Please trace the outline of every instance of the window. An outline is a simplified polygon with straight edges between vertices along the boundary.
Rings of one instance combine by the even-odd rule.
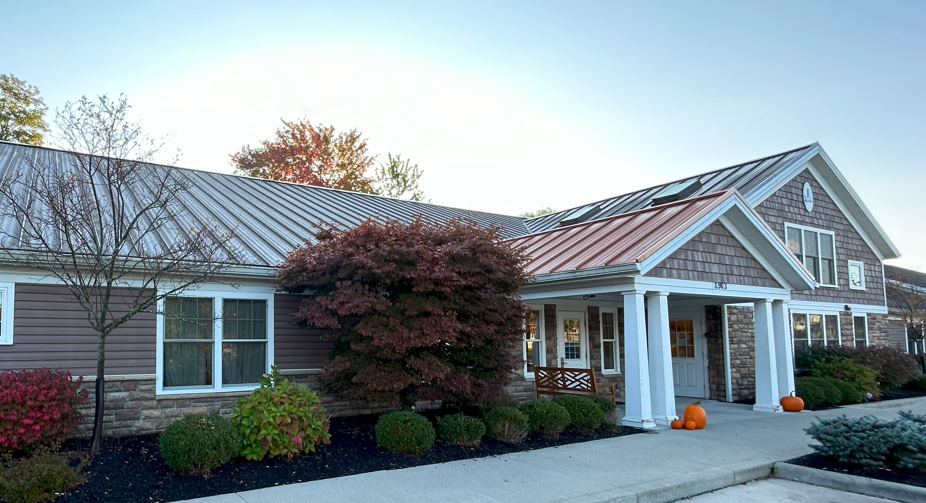
[[[805,349],[809,347],[820,347],[828,345],[837,345],[841,343],[838,314],[792,313],[792,326],[795,351]]]
[[[224,388],[254,387],[270,366],[272,350],[272,328],[268,313],[272,311],[272,294],[266,295],[236,293],[226,298],[219,291],[212,295],[201,292],[195,296],[169,297],[163,301],[158,376],[159,391],[177,392],[195,390],[220,390]]]
[[[15,285],[11,283],[0,283],[0,344],[8,345],[13,343],[13,330],[14,296]]]
[[[542,366],[544,355],[543,344],[542,309],[531,307],[528,316],[525,327],[525,333],[523,346],[524,362],[525,360],[524,373],[525,377],[533,377],[535,366]]]
[[[837,286],[835,262],[835,235],[831,232],[799,226],[792,224],[785,224],[785,234],[788,247],[802,262],[807,269],[822,286]]]
[[[848,262],[848,283],[850,289],[859,290],[863,290],[866,288],[865,283],[864,266],[863,262],[850,260]]]
[[[855,315],[853,318],[854,340],[856,347],[865,347],[868,345],[867,322],[867,315]]]
[[[623,318],[617,309],[611,309],[601,308],[600,313],[601,344],[602,366],[602,373],[620,373],[619,350],[619,336],[622,332],[623,328],[622,324]]]

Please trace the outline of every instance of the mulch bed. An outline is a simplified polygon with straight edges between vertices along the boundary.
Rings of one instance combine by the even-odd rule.
[[[846,463],[841,463],[819,454],[814,453],[787,461],[794,464],[827,471],[847,474],[916,486],[926,487],[926,473],[915,470],[864,469],[858,466]]]
[[[926,396],[926,391],[898,388],[884,393],[880,397],[880,401],[922,397]]]
[[[120,503],[168,502],[382,470],[389,470],[538,449],[638,433],[643,431],[634,428],[620,427],[615,430],[598,430],[587,434],[569,430],[555,438],[532,436],[521,444],[511,445],[486,437],[479,447],[468,448],[438,444],[422,456],[412,457],[391,453],[378,448],[374,436],[374,427],[378,415],[331,419],[332,444],[318,448],[317,452],[295,457],[291,460],[269,459],[258,462],[249,462],[241,458],[215,470],[207,477],[181,474],[171,471],[161,459],[157,445],[157,434],[107,439],[103,450],[85,470],[88,480],[66,496],[59,498],[55,503],[99,502]],[[86,449],[86,442],[71,442],[67,447],[74,449]]]

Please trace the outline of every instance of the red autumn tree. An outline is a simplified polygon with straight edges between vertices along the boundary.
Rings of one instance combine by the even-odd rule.
[[[322,229],[306,244],[290,253],[277,272],[278,283],[285,292],[308,295],[295,316],[307,326],[331,329],[335,343],[331,358],[324,368],[323,381],[330,390],[345,398],[410,407],[418,400],[442,400],[468,406],[500,395],[519,364],[525,309],[518,292],[527,281],[522,253],[499,241],[499,229],[481,227],[472,222],[453,220],[437,227],[417,219],[409,223],[369,220],[350,230]]]
[[[368,155],[366,142],[359,131],[338,132],[331,126],[314,125],[306,119],[294,122],[282,121],[285,126],[277,131],[274,139],[262,141],[261,146],[254,148],[247,146],[231,157],[236,173],[249,176],[375,194],[373,179],[366,174],[375,162],[375,157]]]

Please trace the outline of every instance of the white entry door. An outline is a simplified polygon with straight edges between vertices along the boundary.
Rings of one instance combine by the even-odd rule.
[[[706,398],[705,361],[705,348],[701,318],[693,313],[670,317],[669,326],[675,395],[687,397]]]
[[[561,367],[578,368],[589,368],[587,359],[588,345],[585,313],[580,311],[559,311],[558,316],[558,354]]]

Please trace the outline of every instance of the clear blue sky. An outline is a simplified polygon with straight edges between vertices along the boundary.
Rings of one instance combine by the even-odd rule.
[[[85,94],[127,93],[136,120],[183,152],[181,166],[229,172],[228,154],[272,135],[280,118],[307,118],[343,129],[358,128],[369,138],[373,153],[403,153],[424,168],[423,188],[434,203],[511,214],[548,205],[560,209],[819,141],[905,255],[895,264],[926,270],[924,141],[926,137],[926,2],[781,1],[777,2],[424,2],[160,2],[138,5],[134,2],[16,2],[3,6],[0,69],[38,86],[51,109]]]

